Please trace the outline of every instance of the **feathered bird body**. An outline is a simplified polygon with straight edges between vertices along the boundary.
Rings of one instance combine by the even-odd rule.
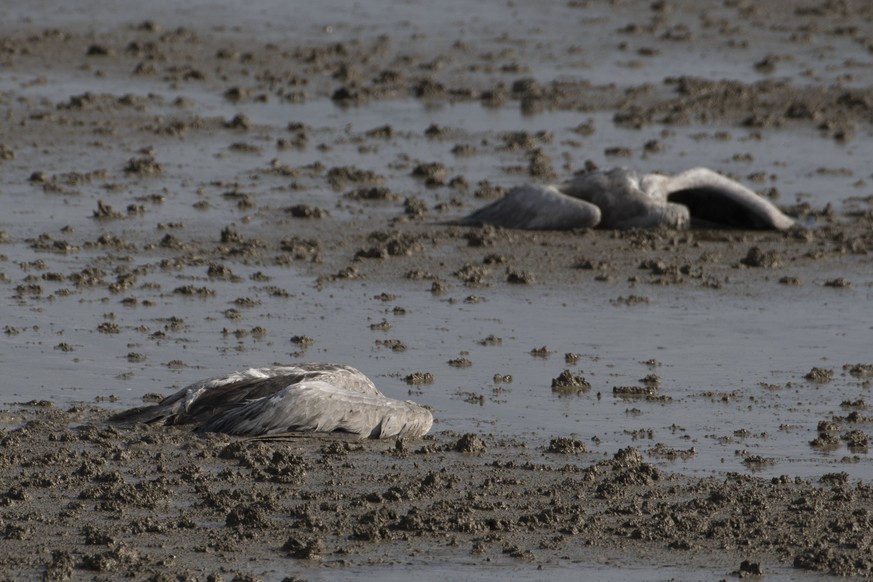
[[[384,396],[364,374],[349,366],[319,363],[306,363],[297,365],[254,368],[196,382],[168,397],[155,406],[129,411],[118,416],[117,420],[170,424],[197,424],[200,432],[219,432],[237,435],[266,435],[287,432],[348,432],[364,438],[415,437],[425,435],[432,426],[433,419],[430,411],[410,401],[395,400]]]
[[[739,228],[765,230],[786,230],[795,223],[771,203],[740,183],[705,168],[694,168],[672,176],[657,174],[640,175],[623,167],[609,170],[588,172],[562,184],[542,186],[526,185],[513,189],[502,198],[474,212],[461,220],[461,224],[485,223],[510,228],[537,230],[561,230],[596,227],[618,229],[666,227],[680,229],[692,227],[705,228]]]

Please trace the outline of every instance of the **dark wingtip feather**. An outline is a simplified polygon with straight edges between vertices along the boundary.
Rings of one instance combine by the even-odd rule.
[[[110,417],[109,421],[114,423],[125,424],[138,424],[136,423],[151,424],[161,421],[167,422],[168,418],[165,408],[158,405],[153,405],[134,408],[120,412]]]

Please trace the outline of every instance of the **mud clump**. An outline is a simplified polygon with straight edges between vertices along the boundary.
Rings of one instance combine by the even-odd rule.
[[[834,373],[834,370],[814,367],[803,377],[807,380],[811,382],[822,384],[832,381]]]
[[[156,176],[162,174],[163,170],[162,166],[151,157],[145,157],[143,158],[131,158],[124,167],[124,173],[137,176]]]
[[[448,177],[448,172],[445,166],[439,163],[428,163],[416,165],[412,173],[413,176],[424,180],[426,185],[431,186],[440,186],[444,184]]]
[[[834,279],[826,281],[824,284],[825,287],[840,289],[847,289],[853,286],[850,280],[840,277]]]
[[[777,252],[772,250],[766,251],[757,246],[750,248],[746,256],[741,260],[741,264],[751,267],[772,269],[782,266],[782,259]]]
[[[400,200],[400,196],[383,186],[374,186],[370,187],[362,187],[351,190],[345,193],[344,197],[352,200],[365,201],[370,201],[391,202]]]
[[[764,576],[764,571],[760,564],[755,562],[751,562],[748,560],[743,560],[740,565],[739,569],[737,573],[740,578],[753,577],[760,577]]]
[[[654,396],[658,393],[658,385],[647,384],[644,386],[617,386],[613,387],[613,394],[619,397],[626,398],[644,398]]]
[[[330,215],[327,210],[306,204],[298,204],[284,209],[284,212],[295,218],[306,219],[322,219]]]
[[[322,539],[315,537],[295,537],[291,536],[282,547],[283,550],[287,551],[289,556],[296,559],[304,559],[309,560],[320,559],[324,550]]]
[[[852,430],[845,433],[841,436],[841,439],[846,442],[849,449],[854,452],[866,452],[869,444],[869,436],[860,430]]]
[[[532,273],[522,270],[509,270],[507,274],[506,281],[511,284],[522,285],[534,285],[536,282],[536,278]]]
[[[401,340],[394,338],[383,340],[375,340],[375,345],[389,349],[395,352],[405,352],[407,348],[405,344]]]
[[[455,358],[448,361],[448,365],[457,368],[469,368],[474,364],[467,358],[462,356],[462,357]]]
[[[647,296],[633,295],[621,296],[615,299],[611,299],[610,303],[615,306],[625,305],[630,307],[638,305],[651,303],[651,299]]]
[[[300,348],[305,349],[315,344],[315,340],[307,335],[295,335],[290,338],[291,342]]]
[[[852,376],[856,378],[873,378],[873,364],[848,364],[843,366],[843,369],[849,373]]]
[[[355,255],[355,259],[383,259],[389,257],[409,256],[423,251],[422,237],[417,237],[407,233],[398,233],[374,232],[368,237],[374,244],[368,248],[359,250]]]
[[[587,447],[584,442],[574,439],[566,437],[552,438],[546,450],[551,453],[566,454],[579,454],[587,452]]]
[[[697,452],[694,447],[685,450],[672,448],[662,443],[658,443],[647,451],[647,453],[650,457],[665,458],[663,459],[674,460],[678,459],[685,460],[689,459],[695,456]]]
[[[553,392],[560,394],[569,394],[586,393],[591,389],[591,385],[582,375],[573,375],[570,370],[565,368],[557,378],[553,378],[551,382],[551,388]]]
[[[836,576],[860,576],[869,577],[873,569],[873,559],[867,558],[848,558],[842,554],[829,549],[805,551],[796,556],[793,561],[794,567],[805,570],[816,571]]]
[[[486,446],[483,440],[479,436],[472,434],[466,434],[457,441],[454,446],[455,451],[466,453],[480,453],[486,451]]]
[[[415,372],[407,376],[403,379],[406,383],[412,385],[416,385],[433,384],[435,380],[434,374],[427,372]]]
[[[530,350],[530,354],[534,357],[541,358],[548,358],[551,352],[546,345]]]
[[[270,526],[270,522],[267,512],[262,508],[252,505],[240,504],[232,509],[227,515],[225,519],[225,525],[229,527],[242,527],[265,528]]]
[[[334,190],[341,190],[345,185],[363,183],[378,186],[384,184],[385,178],[369,170],[365,170],[353,167],[344,166],[331,168],[326,174],[326,178],[328,182]]]

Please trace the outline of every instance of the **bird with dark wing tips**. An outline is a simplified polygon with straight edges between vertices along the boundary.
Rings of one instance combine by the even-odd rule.
[[[741,184],[706,168],[694,168],[672,176],[657,174],[640,175],[624,168],[588,172],[561,184],[541,186],[525,185],[511,190],[502,198],[472,213],[457,223],[464,224],[490,224],[507,228],[534,230],[566,230],[580,228],[630,229],[663,227],[680,229],[693,228],[734,228],[754,230],[786,230],[794,225],[794,221],[767,200]]]
[[[350,433],[362,438],[419,437],[427,433],[432,426],[433,418],[430,411],[414,402],[391,399],[382,394],[364,374],[351,366],[323,363],[305,363],[295,365],[254,368],[196,382],[169,396],[157,405],[127,411],[113,417],[115,421],[166,424],[194,424],[199,432],[217,432],[235,435],[259,436],[293,432],[331,433],[336,432]]]

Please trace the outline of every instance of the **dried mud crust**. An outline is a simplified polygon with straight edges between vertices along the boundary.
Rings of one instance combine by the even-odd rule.
[[[298,437],[280,441],[247,440],[219,435],[196,437],[180,428],[152,427],[118,428],[107,423],[108,411],[78,406],[64,411],[43,403],[0,411],[4,429],[0,434],[0,525],[5,537],[0,567],[9,579],[46,577],[55,580],[90,577],[257,579],[276,570],[304,576],[314,568],[397,563],[462,555],[465,563],[515,562],[547,567],[596,555],[659,555],[662,561],[703,566],[726,573],[764,571],[779,564],[836,575],[873,575],[873,559],[869,554],[873,487],[848,481],[844,474],[828,474],[816,482],[785,478],[765,479],[736,475],[698,480],[658,471],[638,449],[624,448],[610,458],[585,453],[585,446],[554,446],[560,438],[535,448],[489,435],[440,433],[418,441],[351,441],[339,438]]]

